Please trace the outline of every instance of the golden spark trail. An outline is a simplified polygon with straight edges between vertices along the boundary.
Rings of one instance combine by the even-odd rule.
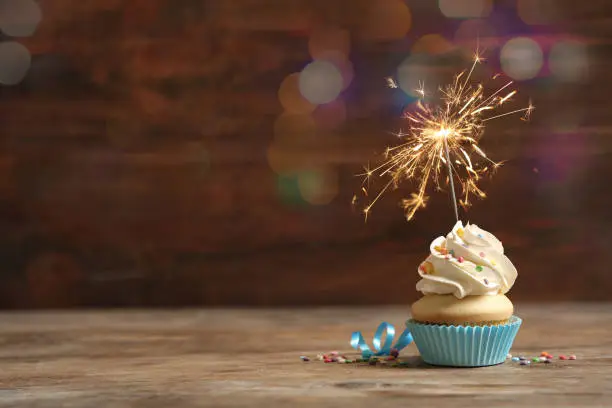
[[[479,188],[478,183],[484,175],[498,168],[501,164],[491,160],[477,144],[485,129],[485,122],[513,114],[524,113],[523,120],[528,120],[534,108],[530,101],[528,107],[486,116],[496,112],[517,94],[517,90],[507,90],[504,97],[499,95],[514,83],[509,81],[489,95],[485,95],[485,89],[482,83],[470,83],[476,66],[485,59],[475,53],[471,68],[456,75],[452,83],[439,88],[442,104],[431,106],[422,100],[425,96],[424,84],[420,82],[417,92],[422,97],[417,102],[415,111],[404,113],[403,118],[409,122],[411,128],[405,133],[401,131],[395,135],[401,140],[397,145],[386,148],[383,162],[373,169],[365,167],[364,185],[369,185],[373,178],[389,178],[376,195],[368,194],[367,188],[363,186],[363,195],[374,197],[363,210],[366,220],[373,206],[389,189],[398,189],[403,182],[413,180],[417,183],[416,192],[401,201],[407,220],[411,220],[419,209],[427,205],[429,188],[432,184],[436,190],[441,190],[443,184],[450,187],[454,196],[454,181],[462,192],[459,204],[464,208],[469,207],[471,196],[486,197],[485,193]],[[396,85],[393,79],[387,78],[388,87]],[[501,75],[497,74],[492,79],[496,79]]]

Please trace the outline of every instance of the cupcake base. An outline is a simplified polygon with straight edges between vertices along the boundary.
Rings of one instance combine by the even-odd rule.
[[[464,326],[429,324],[410,320],[405,323],[412,335],[423,360],[430,365],[457,367],[478,367],[496,365],[504,362],[522,322],[518,316],[512,316],[507,323],[503,324],[476,326]]]

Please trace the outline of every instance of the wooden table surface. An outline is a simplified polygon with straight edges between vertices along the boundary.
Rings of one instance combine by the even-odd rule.
[[[351,352],[348,342],[352,330],[362,330],[368,338],[383,319],[400,327],[407,316],[407,307],[383,308],[338,308],[263,310],[104,311],[13,313],[0,314],[0,407],[117,407],[162,408],[203,407],[389,407],[393,406],[462,407],[571,407],[612,407],[612,304],[517,305],[517,313],[525,319],[513,348],[513,354],[533,355],[544,350],[554,354],[576,354],[579,360],[520,366],[513,362],[488,368],[466,369],[433,368],[422,363],[413,344],[403,351],[402,358],[411,364],[401,368],[355,365],[325,364],[319,361],[301,362],[299,356],[334,350]]]

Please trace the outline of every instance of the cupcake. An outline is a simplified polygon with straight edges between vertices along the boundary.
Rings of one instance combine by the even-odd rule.
[[[516,280],[517,274],[516,268],[504,254],[502,243],[490,233],[468,223],[465,227],[459,220],[447,236],[436,238],[430,246],[430,254],[417,270],[421,278],[415,287],[425,295],[411,306],[412,319],[407,322],[423,360],[427,363],[434,365],[464,367],[473,367],[493,365],[504,362],[521,323],[521,319],[513,315],[514,307],[506,295]]]

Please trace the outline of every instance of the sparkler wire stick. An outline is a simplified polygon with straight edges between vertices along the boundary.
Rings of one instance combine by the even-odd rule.
[[[450,159],[450,154],[447,140],[445,138],[444,142],[445,152],[448,171],[449,175],[449,179],[451,194],[451,198],[455,216],[457,221],[459,221],[457,201],[454,184],[453,177],[452,167]]]

